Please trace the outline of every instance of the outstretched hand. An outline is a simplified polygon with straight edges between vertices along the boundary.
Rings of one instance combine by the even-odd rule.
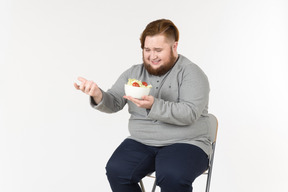
[[[130,96],[122,96],[126,99],[133,102],[136,106],[147,109],[151,109],[154,102],[154,97],[150,95],[148,96],[143,96],[142,99],[137,99]]]
[[[80,90],[84,93],[92,97],[94,97],[93,98],[97,104],[101,102],[102,98],[102,92],[96,83],[92,81],[86,79],[82,77],[78,77],[78,80],[81,82],[79,86],[77,83],[74,83],[74,87],[78,90]]]

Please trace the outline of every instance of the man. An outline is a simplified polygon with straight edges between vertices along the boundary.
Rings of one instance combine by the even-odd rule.
[[[111,113],[119,111],[127,104],[129,112],[131,116],[129,120],[129,131],[131,135],[120,144],[109,160],[106,167],[107,175],[111,188],[113,192],[141,192],[138,182],[149,173],[156,171],[156,181],[162,192],[192,192],[192,182],[208,168],[209,160],[211,153],[211,142],[208,136],[209,124],[208,110],[209,88],[208,80],[206,76],[200,68],[185,57],[177,53],[179,34],[177,27],[170,20],[162,19],[151,22],[147,25],[141,36],[141,47],[143,51],[143,64],[134,65],[123,73],[112,87],[106,92],[100,89],[94,81],[89,81],[81,77],[77,79],[81,81],[80,85],[74,84],[75,88],[82,91],[90,96],[92,107],[102,112]],[[152,85],[150,95],[144,96],[140,99],[133,98],[130,96],[125,96],[124,87],[129,78],[140,80]]]

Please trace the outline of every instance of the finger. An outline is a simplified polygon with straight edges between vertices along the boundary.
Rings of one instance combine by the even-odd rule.
[[[145,96],[143,96],[142,99],[149,102],[154,102],[154,100],[153,96],[147,95]]]
[[[131,97],[131,100],[129,101],[131,101],[138,106],[139,105],[141,105],[142,100],[140,100],[136,98]]]
[[[151,98],[151,95],[144,95],[143,98],[144,96],[145,100],[151,100],[152,96]]]
[[[80,86],[78,84],[74,83],[74,87],[78,90],[80,89]]]
[[[142,96],[143,101],[144,100],[148,100],[148,96],[147,95],[143,95],[145,96]]]
[[[124,98],[132,102],[137,105],[137,100],[139,99],[136,99],[130,96],[123,96]]]
[[[95,92],[94,94],[95,91],[98,87],[94,82],[91,86],[91,88],[89,92],[90,97],[91,96],[95,96]]]
[[[80,90],[84,92],[85,87],[85,83],[82,82],[79,87]]]
[[[128,100],[131,100],[132,97],[130,96],[125,95],[122,97]]]
[[[87,80],[86,79],[82,77],[78,77],[77,79],[83,83],[85,83]]]
[[[89,93],[91,88],[91,84],[94,82],[90,81],[86,81],[85,86],[85,93],[89,94],[87,93]]]

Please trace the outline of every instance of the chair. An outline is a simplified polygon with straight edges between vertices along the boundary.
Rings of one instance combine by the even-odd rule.
[[[206,184],[206,188],[205,192],[209,192],[210,188],[210,184],[211,180],[212,172],[214,158],[216,143],[218,127],[218,121],[216,117],[212,114],[208,114],[208,116],[209,116],[212,129],[210,130],[209,135],[212,141],[212,149],[213,151],[211,156],[210,163],[208,169],[201,175],[206,175],[207,177]],[[156,179],[154,175],[153,177],[151,172],[150,174],[147,175],[147,177],[150,177],[154,179],[154,183],[151,192],[155,192],[156,186]],[[139,181],[142,192],[145,192],[145,189],[144,184],[142,180]]]

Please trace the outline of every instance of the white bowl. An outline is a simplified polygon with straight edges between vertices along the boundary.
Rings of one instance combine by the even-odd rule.
[[[143,87],[136,87],[129,85],[125,84],[125,92],[126,96],[130,96],[138,99],[142,99],[142,96],[147,95],[149,95],[151,88]]]

